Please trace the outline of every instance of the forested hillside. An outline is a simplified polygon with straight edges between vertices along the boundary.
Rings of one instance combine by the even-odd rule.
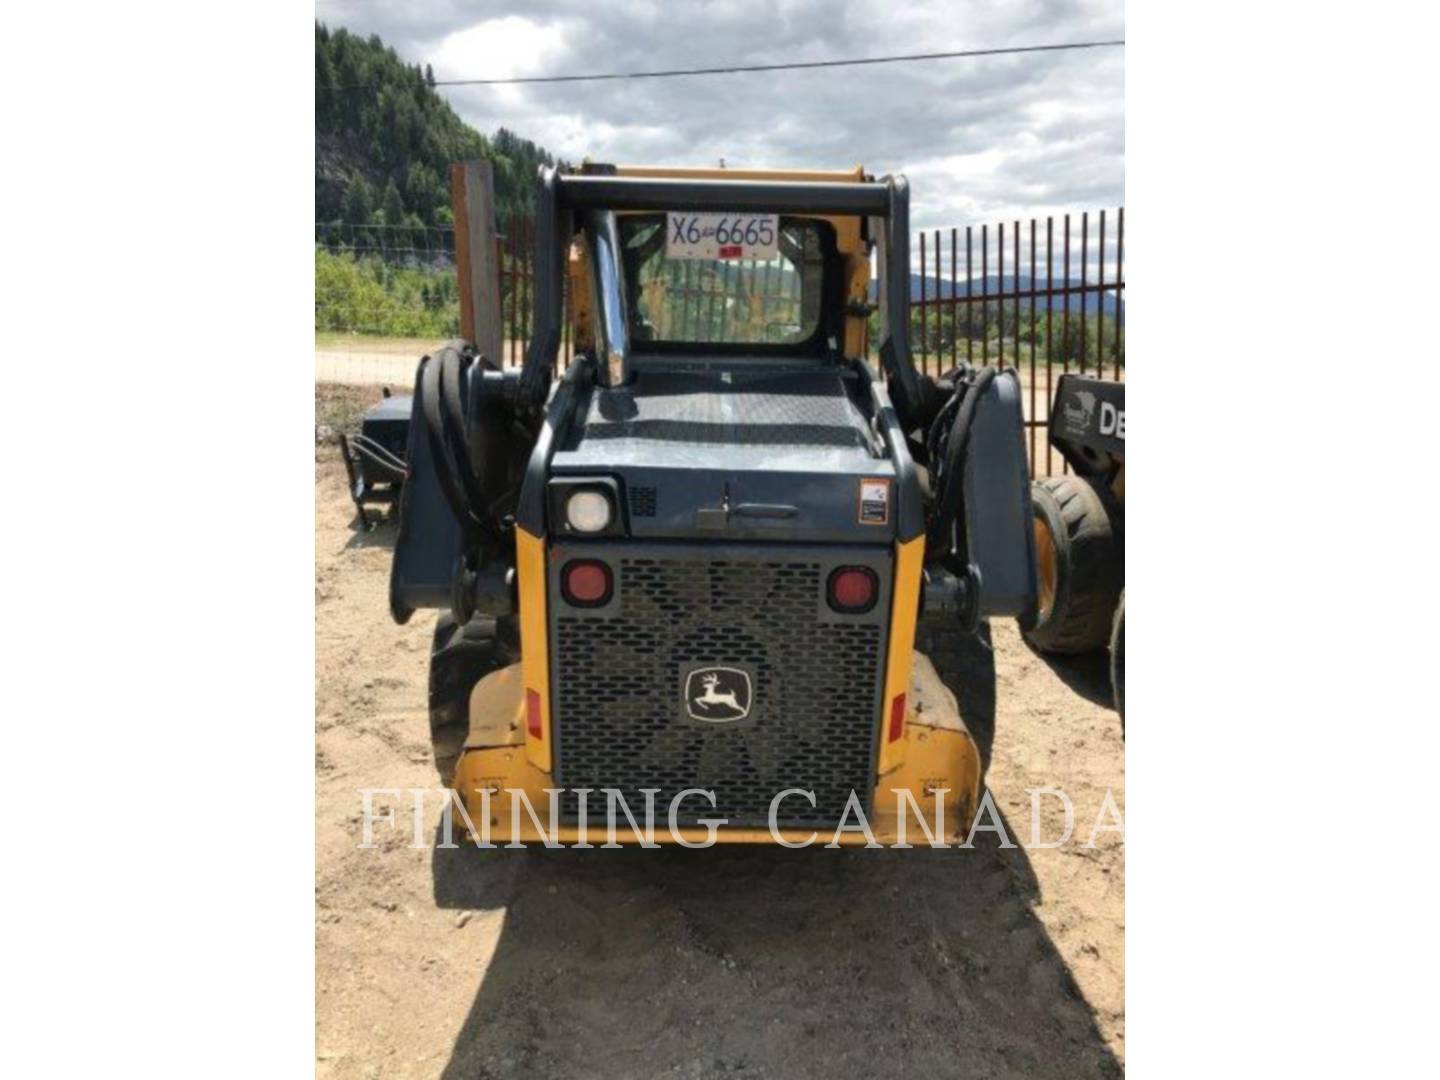
[[[502,128],[488,139],[463,122],[434,88],[430,66],[407,65],[375,35],[365,39],[318,22],[315,26],[316,221],[356,224],[423,225],[448,224],[451,220],[448,167],[451,162],[484,158],[494,162],[500,219],[529,206],[537,166],[554,161],[542,148]]]

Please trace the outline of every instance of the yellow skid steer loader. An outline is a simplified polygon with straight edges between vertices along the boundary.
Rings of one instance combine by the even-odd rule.
[[[938,379],[916,371],[909,353],[908,182],[852,172],[659,169],[588,164],[575,171],[541,170],[536,191],[533,338],[518,371],[455,341],[419,363],[390,596],[398,622],[424,607],[440,610],[430,671],[435,761],[477,839],[558,844],[892,842],[964,839],[981,794],[983,760],[951,694],[915,643],[921,621],[964,634],[989,616],[1025,617],[1035,606],[1034,547],[1018,382],[1013,371],[959,368]],[[567,275],[578,355],[556,373]],[[879,311],[879,370],[866,361],[869,317]],[[878,270],[878,306],[870,302],[872,259]]]

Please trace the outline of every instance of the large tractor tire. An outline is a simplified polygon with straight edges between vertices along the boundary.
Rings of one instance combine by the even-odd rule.
[[[484,676],[512,662],[511,651],[497,635],[495,620],[476,617],[462,627],[448,611],[440,614],[436,623],[429,670],[429,713],[434,764],[442,784],[449,786],[469,731],[469,702],[471,690]]]
[[[1116,708],[1120,718],[1123,734],[1125,719],[1124,694],[1124,636],[1125,596],[1122,590],[1114,621],[1110,644],[1110,668],[1112,688],[1114,693]]]
[[[1118,506],[1104,487],[1078,476],[1066,475],[1033,482],[1031,488],[1036,547],[1038,600],[1035,618],[1024,629],[1026,639],[1041,653],[1079,654],[1105,647],[1110,639],[1115,612],[1123,586],[1123,559]]]

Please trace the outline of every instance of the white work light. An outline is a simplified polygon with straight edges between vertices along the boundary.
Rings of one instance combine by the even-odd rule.
[[[610,501],[604,493],[593,490],[582,490],[571,493],[566,504],[566,517],[571,528],[578,532],[595,533],[604,530],[611,523],[612,511]]]

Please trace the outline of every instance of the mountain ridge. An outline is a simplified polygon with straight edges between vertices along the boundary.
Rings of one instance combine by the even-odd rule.
[[[488,138],[463,121],[436,89],[429,65],[408,65],[376,35],[365,38],[315,20],[316,222],[428,226],[452,224],[448,171],[451,162],[484,159],[494,163],[498,219],[530,210],[537,167],[558,163],[548,150],[502,127]]]

